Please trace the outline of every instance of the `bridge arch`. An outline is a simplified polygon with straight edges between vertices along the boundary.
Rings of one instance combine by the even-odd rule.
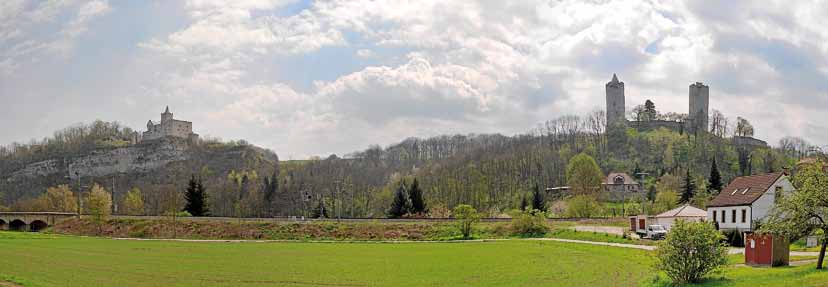
[[[48,227],[48,223],[45,222],[40,220],[35,220],[29,224],[29,230],[27,231],[38,232]]]
[[[19,219],[15,219],[10,222],[9,223],[9,230],[18,231],[26,231],[27,224],[23,221]]]

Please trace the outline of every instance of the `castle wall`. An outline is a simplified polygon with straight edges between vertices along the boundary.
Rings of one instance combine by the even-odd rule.
[[[732,139],[733,144],[738,146],[742,146],[758,148],[768,147],[768,146],[767,142],[752,137],[748,137],[734,136]]]
[[[683,122],[673,121],[653,120],[655,121],[635,121],[630,123],[630,126],[635,128],[640,131],[650,131],[657,130],[661,128],[666,128],[666,129],[681,133],[683,132],[685,127]]]

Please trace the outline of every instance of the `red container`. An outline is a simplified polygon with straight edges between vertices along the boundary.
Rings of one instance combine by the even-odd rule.
[[[787,266],[789,263],[789,243],[783,236],[775,236],[771,234],[763,234],[745,233],[745,264],[751,266]]]

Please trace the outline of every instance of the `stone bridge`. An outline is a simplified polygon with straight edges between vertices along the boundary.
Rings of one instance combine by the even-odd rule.
[[[0,230],[32,231],[36,232],[55,224],[63,220],[72,218],[78,216],[74,213],[44,212],[0,212]]]

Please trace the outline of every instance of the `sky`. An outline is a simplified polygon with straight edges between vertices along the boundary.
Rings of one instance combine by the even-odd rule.
[[[2,0],[0,10],[0,144],[43,138],[64,127],[93,120],[117,121],[142,132],[168,105],[177,119],[192,121],[196,134],[229,140],[242,139],[277,152],[282,159],[304,159],[310,156],[343,155],[377,144],[387,146],[411,137],[427,137],[445,134],[498,133],[509,135],[525,133],[540,123],[563,115],[588,113],[605,107],[604,86],[615,72],[625,84],[627,110],[651,98],[660,112],[688,113],[688,85],[698,81],[710,86],[710,106],[734,120],[738,116],[749,119],[756,128],[756,136],[773,144],[784,136],[798,136],[820,145],[828,142],[828,29],[823,28],[828,14],[828,1],[656,1],[542,0],[510,1],[282,0],[90,1],[70,0],[48,1]]]

